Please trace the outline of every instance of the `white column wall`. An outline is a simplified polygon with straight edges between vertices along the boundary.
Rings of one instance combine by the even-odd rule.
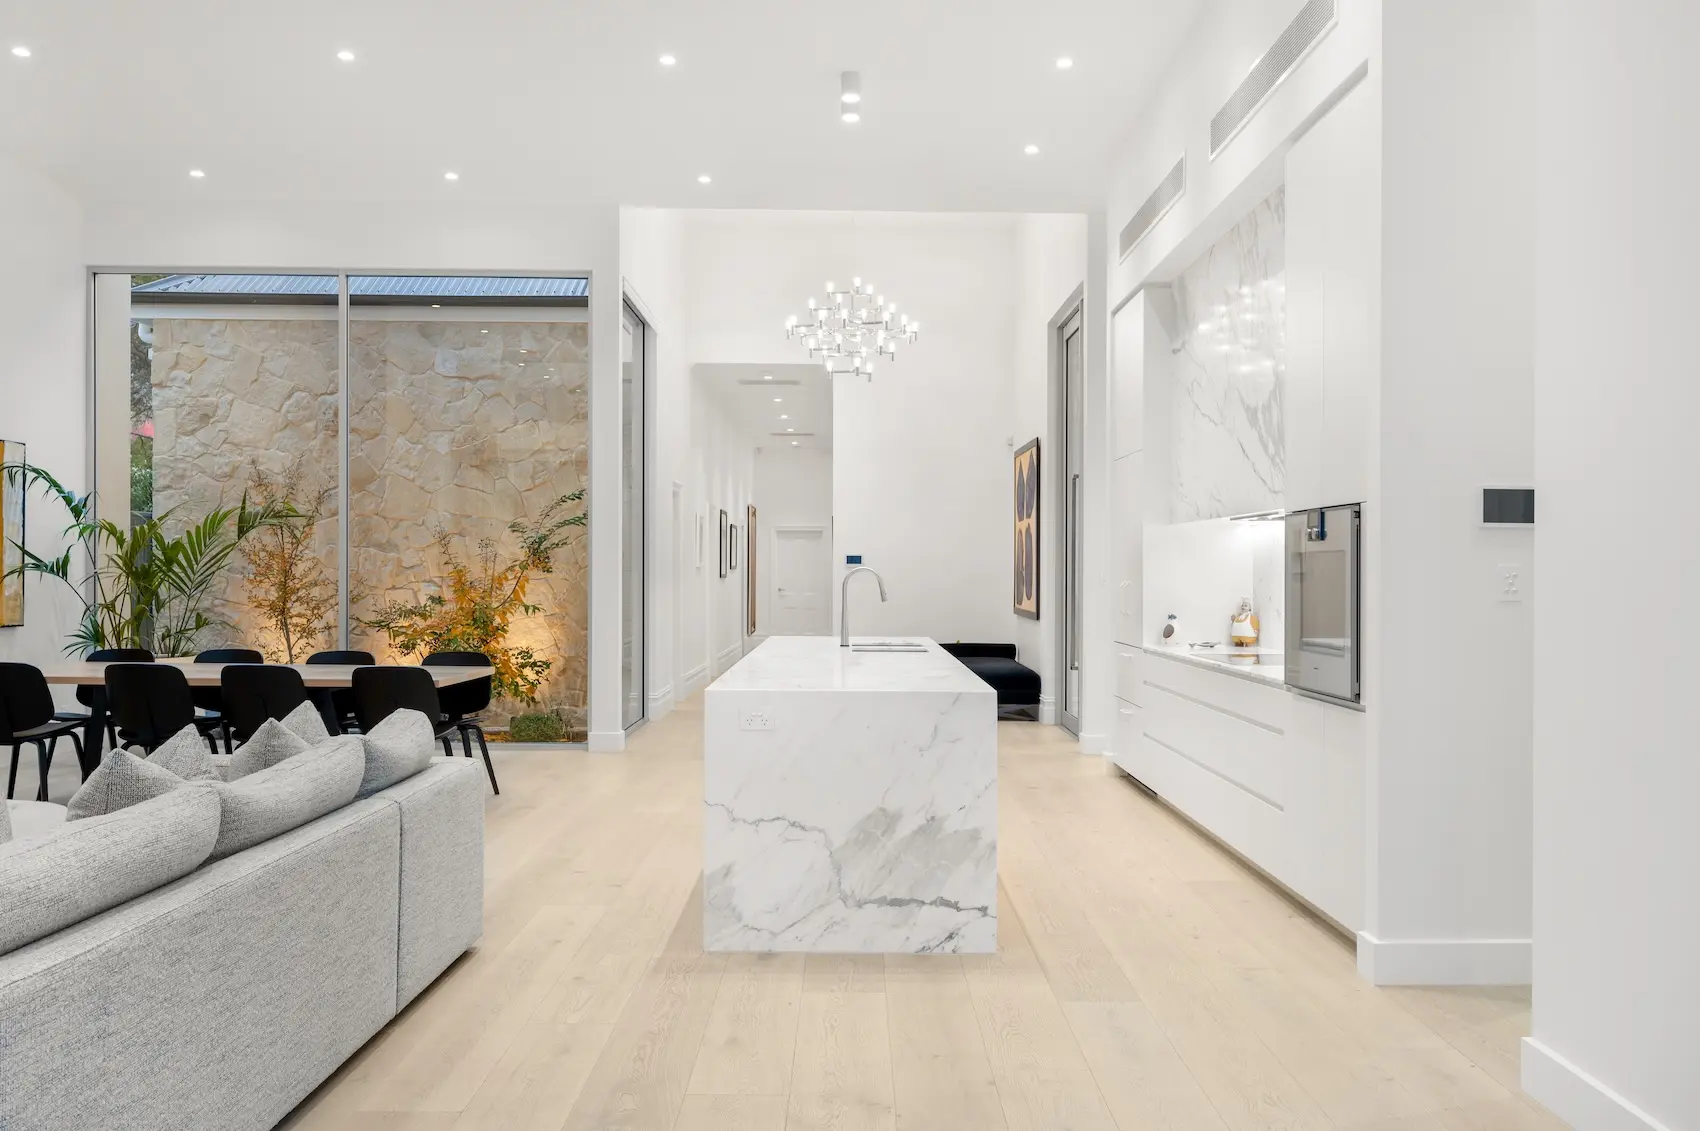
[[[81,252],[82,212],[71,196],[45,177],[0,158],[0,341],[6,342],[6,363],[0,370],[0,439],[25,444],[28,461],[46,468],[74,491],[86,491],[91,477],[87,388],[87,284]],[[78,604],[59,582],[27,579],[24,626],[0,629],[0,660],[46,665],[62,660],[68,632],[76,623]],[[49,558],[63,549],[64,512],[35,494],[26,505],[27,545]]]
[[[1686,0],[1648,0],[1630,9],[1598,0],[1542,0],[1534,79],[1539,103],[1535,347],[1536,547],[1542,572],[1535,592],[1534,955],[1533,1034],[1524,1047],[1523,1085],[1579,1131],[1680,1131],[1700,1127],[1700,968],[1694,940],[1700,935],[1700,822],[1694,818],[1700,788],[1693,701],[1700,678],[1700,654],[1686,647],[1685,617],[1700,571],[1700,492],[1696,491],[1693,433],[1700,406],[1691,326],[1700,303],[1700,166],[1692,141],[1700,135],[1700,73],[1692,56],[1700,37],[1700,7]]]

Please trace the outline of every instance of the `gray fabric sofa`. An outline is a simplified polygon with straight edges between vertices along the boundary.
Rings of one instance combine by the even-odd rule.
[[[267,841],[204,865],[144,894],[0,956],[0,1127],[7,1131],[269,1129],[278,1122],[479,938],[482,931],[484,783],[478,763],[440,758],[423,772]]]

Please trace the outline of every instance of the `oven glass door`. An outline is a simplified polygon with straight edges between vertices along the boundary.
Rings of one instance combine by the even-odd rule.
[[[1285,661],[1288,685],[1314,694],[1353,703],[1359,700],[1359,507],[1354,505],[1299,512],[1286,516],[1287,601]]]

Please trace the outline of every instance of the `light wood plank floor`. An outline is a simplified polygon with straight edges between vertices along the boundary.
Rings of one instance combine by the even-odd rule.
[[[1517,1091],[1517,1043],[1529,1024],[1527,990],[1376,990],[1358,980],[1349,945],[1053,727],[1000,723],[1000,953],[989,957],[710,956],[700,949],[701,709],[697,700],[639,733],[626,755],[499,750],[503,795],[488,802],[485,939],[285,1121],[287,1129],[401,1131],[787,1131],[875,1129],[990,1131],[1252,1131],[1534,1131],[1564,1126]]]

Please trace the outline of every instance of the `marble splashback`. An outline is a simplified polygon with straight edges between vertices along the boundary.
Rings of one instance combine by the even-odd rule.
[[[1285,482],[1284,398],[1286,359],[1285,328],[1284,187],[1264,200],[1177,279],[1173,289],[1179,340],[1172,342],[1166,389],[1157,401],[1164,411],[1150,425],[1168,431],[1159,448],[1168,452],[1168,522],[1184,522],[1282,507]]]

